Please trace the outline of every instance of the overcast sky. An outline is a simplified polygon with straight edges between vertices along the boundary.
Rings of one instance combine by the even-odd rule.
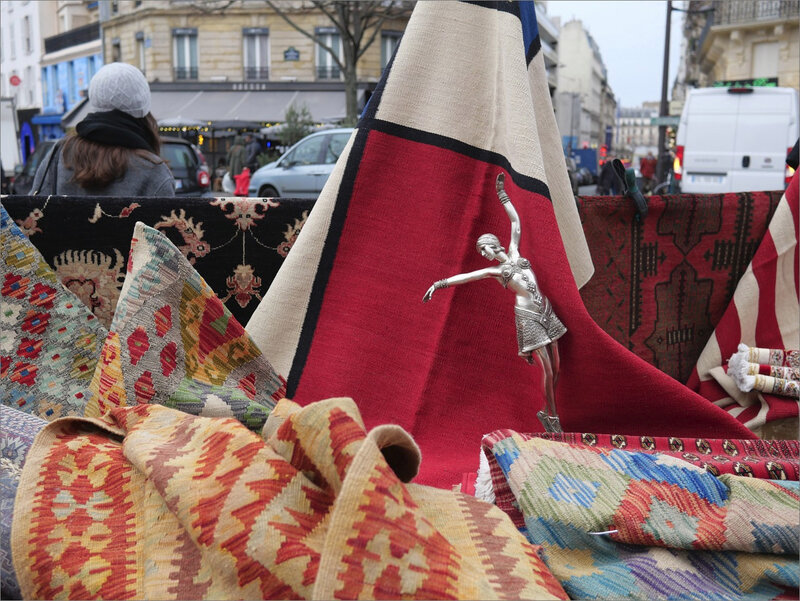
[[[638,107],[644,101],[660,101],[666,20],[666,0],[639,0],[617,1],[595,0],[547,0],[547,16],[560,16],[562,25],[573,18],[580,19],[597,43],[608,72],[609,83],[621,107]],[[668,98],[677,72],[682,34],[683,13],[672,10]],[[683,2],[673,2],[673,6],[682,8]]]

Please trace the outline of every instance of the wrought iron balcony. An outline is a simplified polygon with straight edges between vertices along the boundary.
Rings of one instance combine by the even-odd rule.
[[[45,38],[44,43],[46,54],[53,53],[68,48],[89,42],[100,40],[100,26],[99,22],[94,22],[65,32],[51,37]]]
[[[175,73],[175,80],[194,80],[198,79],[198,67],[175,67],[174,71]]]
[[[317,66],[317,79],[332,79],[336,80],[340,79],[341,73],[341,69],[337,66],[325,67],[321,67]]]
[[[720,25],[743,24],[760,21],[783,20],[800,16],[800,0],[716,0],[712,3],[714,8],[713,19],[713,25]]]
[[[244,67],[244,72],[245,80],[251,81],[254,80],[269,80],[269,67]]]

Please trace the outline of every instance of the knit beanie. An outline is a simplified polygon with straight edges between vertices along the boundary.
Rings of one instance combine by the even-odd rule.
[[[104,66],[97,72],[91,80],[88,93],[90,103],[95,110],[100,111],[120,110],[136,118],[142,118],[150,112],[151,100],[150,88],[142,72],[134,66],[125,63],[115,62]]]

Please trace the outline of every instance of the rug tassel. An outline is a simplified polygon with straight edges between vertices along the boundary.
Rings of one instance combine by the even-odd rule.
[[[488,502],[494,504],[495,500],[495,496],[492,485],[491,472],[488,461],[483,449],[481,449],[479,467],[475,484],[475,497]]]

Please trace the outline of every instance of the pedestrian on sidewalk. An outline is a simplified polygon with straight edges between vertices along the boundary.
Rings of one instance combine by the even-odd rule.
[[[258,157],[262,150],[260,144],[250,132],[245,135],[245,148],[247,155],[246,164],[252,174],[259,168]]]
[[[88,93],[91,112],[77,125],[75,133],[56,143],[37,169],[32,186],[32,194],[83,196],[149,197],[174,196],[174,179],[165,161],[159,156],[160,142],[157,122],[150,112],[151,96],[147,80],[139,69],[124,63],[111,63],[101,68],[91,80]]]
[[[240,174],[246,165],[247,157],[242,136],[238,135],[234,137],[234,142],[228,153],[227,157],[228,171],[232,179],[236,182],[236,176]]]

